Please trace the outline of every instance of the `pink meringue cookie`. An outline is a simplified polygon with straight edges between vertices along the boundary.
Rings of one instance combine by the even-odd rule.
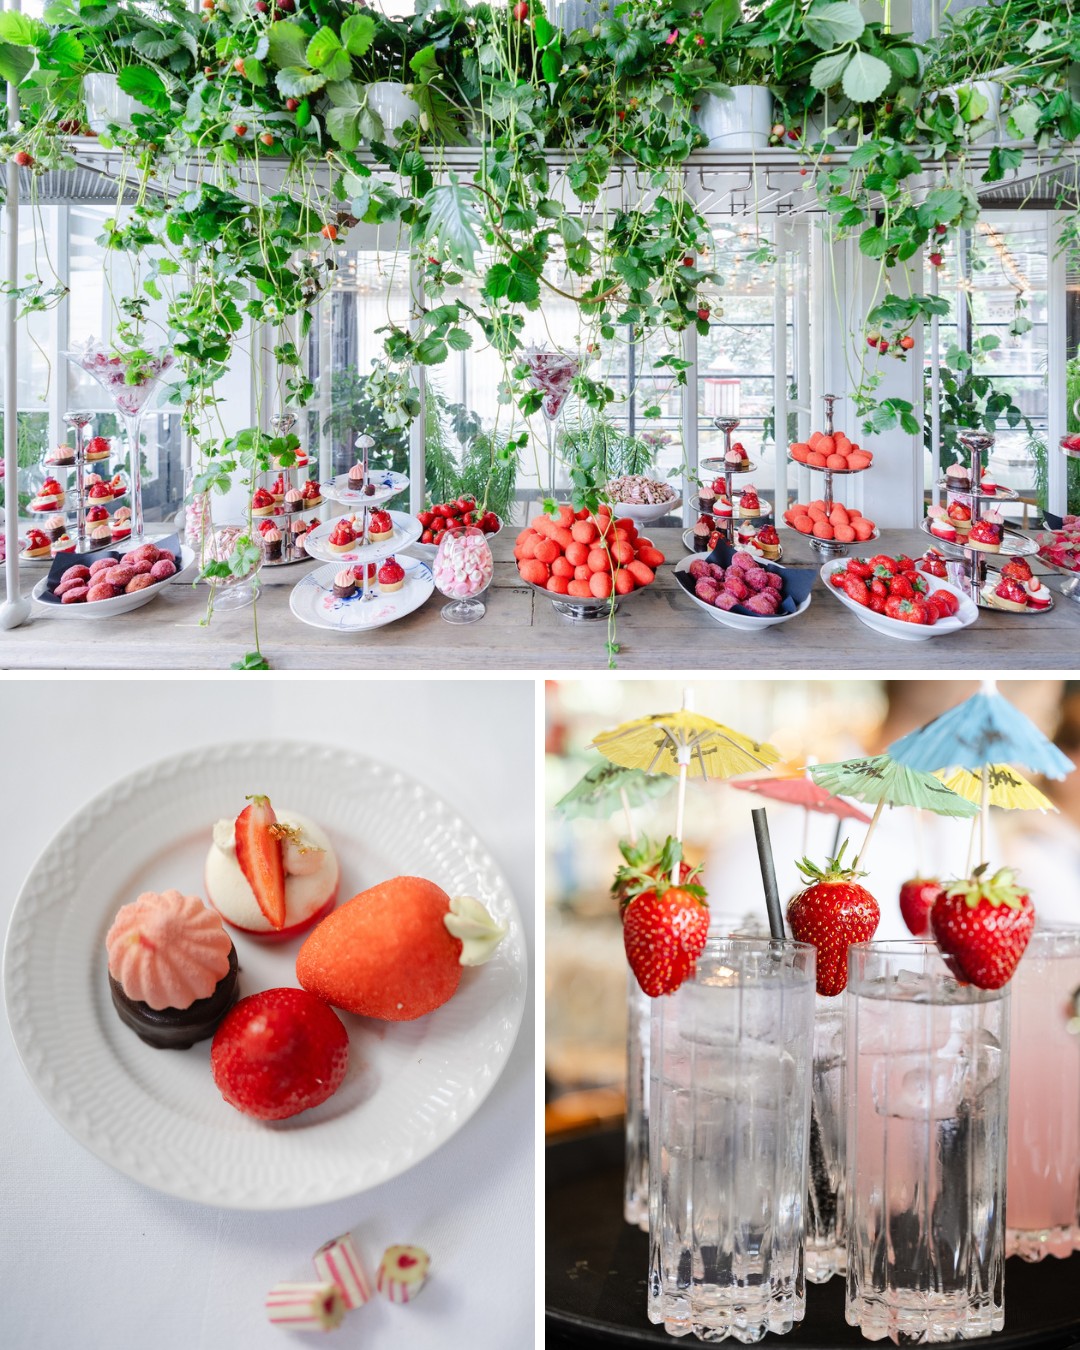
[[[127,997],[159,1011],[168,1008],[184,1010],[200,999],[209,997],[229,969],[231,942],[218,915],[199,899],[173,890],[162,893],[147,892],[119,910],[106,937],[109,974],[120,984]]]

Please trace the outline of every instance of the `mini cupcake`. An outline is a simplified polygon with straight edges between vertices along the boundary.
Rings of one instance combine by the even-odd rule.
[[[280,561],[282,554],[282,535],[275,525],[261,533],[261,540],[263,554],[266,561]]]
[[[110,444],[107,438],[100,436],[95,436],[88,442],[84,454],[85,462],[96,462],[108,459],[111,454]]]
[[[698,495],[699,503],[702,511],[706,513],[710,511],[716,499],[717,493],[715,488],[711,485],[706,485],[701,488]]]
[[[334,577],[333,592],[337,599],[347,599],[353,596],[357,589],[355,573],[351,567],[347,567],[338,572]]]
[[[713,522],[711,517],[707,515],[702,515],[692,529],[693,541],[693,548],[695,552],[704,552],[708,551],[710,537],[713,530]]]
[[[107,523],[102,523],[93,527],[89,534],[88,539],[91,548],[96,549],[106,547],[112,543],[115,537],[112,526]],[[126,531],[130,535],[130,528]]]
[[[110,991],[119,1017],[145,1042],[157,1048],[185,1049],[212,1035],[237,997],[237,954],[219,916],[198,899],[172,890],[162,893],[146,892],[118,912],[106,937]]]
[[[326,548],[331,552],[342,554],[350,551],[356,543],[356,534],[348,517],[342,517],[337,521],[326,541]]]
[[[347,479],[347,486],[350,491],[359,492],[363,490],[365,483],[365,474],[363,465],[360,462],[350,468]]]
[[[392,519],[388,512],[382,511],[373,511],[369,517],[368,538],[370,542],[385,542],[393,537],[394,528]]]
[[[284,494],[283,505],[286,514],[292,514],[303,509],[303,499],[300,490],[295,488],[291,488]]]
[[[384,561],[377,573],[377,579],[379,591],[384,594],[396,592],[402,589],[405,579],[405,571],[392,555]]]
[[[255,490],[252,500],[252,515],[258,517],[269,517],[274,513],[275,505],[273,496],[264,488],[260,487]]]
[[[47,458],[46,462],[53,465],[62,466],[75,465],[75,447],[67,443],[63,443],[55,448]]]
[[[322,500],[321,488],[315,479],[306,479],[302,487],[301,494],[304,509],[309,509],[321,504]]]
[[[297,518],[290,523],[291,545],[294,554],[301,555],[306,553],[306,536],[309,528],[305,520]]]
[[[972,479],[970,470],[967,466],[960,463],[955,463],[947,467],[945,474],[946,487],[951,490],[962,492],[970,491]]]
[[[67,533],[66,518],[60,514],[51,515],[44,523],[43,530],[51,542],[56,542]]]

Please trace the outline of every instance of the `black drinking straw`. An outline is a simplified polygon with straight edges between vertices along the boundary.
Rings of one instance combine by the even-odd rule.
[[[766,811],[764,807],[752,808],[752,816],[771,935],[774,940],[785,940],[785,934],[783,917],[776,879],[774,861],[772,852]]]

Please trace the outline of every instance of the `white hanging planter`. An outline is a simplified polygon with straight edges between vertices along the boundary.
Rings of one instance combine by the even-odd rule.
[[[367,106],[378,116],[384,127],[386,145],[393,147],[397,145],[397,131],[406,121],[419,119],[421,108],[409,95],[403,82],[379,81],[367,86]]]
[[[84,76],[83,89],[89,127],[97,134],[106,134],[111,126],[132,128],[132,115],[146,111],[145,106],[120,89],[116,74],[94,73]]]
[[[772,124],[772,97],[768,88],[763,86],[734,86],[726,96],[708,94],[703,97],[695,115],[696,124],[707,137],[710,148],[732,150],[763,148],[767,146]]]
[[[1006,121],[1001,112],[1003,86],[998,81],[982,79],[948,86],[940,92],[955,99],[961,89],[971,89],[984,97],[990,105],[983,119],[991,124],[990,130],[973,139],[972,144],[981,145],[1000,143],[1014,139],[1007,131]]]

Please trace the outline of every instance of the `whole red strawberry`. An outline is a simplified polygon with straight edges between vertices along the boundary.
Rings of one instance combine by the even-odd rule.
[[[842,994],[847,982],[847,953],[849,944],[871,940],[881,918],[877,901],[856,879],[864,874],[842,865],[846,841],[836,858],[828,860],[823,870],[805,858],[796,865],[810,885],[788,902],[787,917],[793,938],[814,945],[817,951],[816,976],[817,992],[825,997]]]
[[[214,1080],[226,1101],[242,1112],[262,1120],[282,1120],[323,1103],[340,1087],[347,1069],[349,1041],[344,1025],[324,1001],[299,988],[273,988],[241,999],[225,1017],[214,1036],[211,1051],[211,1067]]]
[[[899,894],[899,906],[905,923],[912,934],[917,937],[928,937],[930,930],[930,915],[932,907],[944,890],[941,882],[937,879],[914,877],[902,883]]]
[[[629,865],[617,874],[615,890],[622,889],[624,947],[632,970],[642,990],[652,998],[674,992],[690,974],[705,945],[709,924],[709,912],[704,888],[694,881],[699,869],[685,869],[679,843],[670,837],[659,852],[647,857],[644,869]],[[680,880],[679,885],[667,884],[677,869]]]
[[[954,967],[961,978],[983,989],[999,989],[1011,978],[1031,936],[1035,923],[1035,910],[1029,896],[1017,882],[1013,869],[1003,867],[987,878],[984,865],[976,870],[971,879],[952,882],[935,902],[930,916],[933,935],[943,953],[953,958]]]
[[[619,902],[620,916],[624,913],[631,897],[642,889],[641,882],[652,882],[661,878],[664,846],[656,843],[643,836],[637,841],[619,840],[619,848],[625,861],[616,871],[611,890],[612,896]],[[690,881],[700,868],[693,868],[687,861],[680,859],[678,881],[682,884]],[[664,879],[671,880],[674,867],[673,861],[669,860],[667,873],[663,874]]]

